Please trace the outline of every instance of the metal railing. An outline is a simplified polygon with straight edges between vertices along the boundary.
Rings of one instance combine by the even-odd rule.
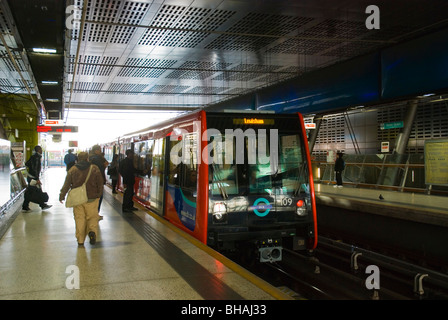
[[[345,169],[342,174],[344,184],[352,185],[356,187],[379,188],[401,191],[429,193],[431,188],[425,184],[425,175],[424,154],[375,154],[373,155],[344,155]],[[312,164],[313,169],[314,181],[320,183],[333,183],[335,180],[334,163],[328,163],[324,161],[313,161]]]

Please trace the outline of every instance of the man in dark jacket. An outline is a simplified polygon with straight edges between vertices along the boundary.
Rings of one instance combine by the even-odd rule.
[[[109,163],[108,162],[104,157],[102,154],[101,147],[98,145],[94,145],[92,148],[92,155],[90,155],[89,160],[91,163],[96,165],[99,169],[103,178],[103,184],[106,184],[105,168],[107,167]],[[101,195],[98,206],[98,212],[100,212],[101,205],[103,197],[103,195]],[[100,215],[100,217],[99,215],[100,221],[103,217]]]
[[[27,179],[28,185],[27,189],[24,195],[24,201],[22,205],[22,211],[30,211],[29,205],[30,201],[38,203],[42,210],[48,209],[53,206],[45,204],[44,199],[33,199],[33,195],[35,190],[34,188],[40,188],[41,184],[40,177],[41,167],[42,149],[38,144],[34,149],[34,153],[25,164],[28,169]],[[32,180],[33,184],[31,185]]]
[[[123,181],[123,186],[125,190],[123,197],[122,212],[131,212],[137,210],[134,206],[133,200],[135,179],[136,169],[133,162],[134,154],[133,150],[129,149],[126,152],[126,158],[121,161],[119,167],[119,172],[122,177]]]
[[[77,160],[77,156],[74,154],[73,153],[73,149],[69,149],[68,151],[68,155],[67,153],[64,158],[64,162],[66,165],[66,171],[67,171],[75,164]]]
[[[341,188],[343,187],[342,176],[342,172],[345,168],[345,162],[342,157],[343,157],[343,154],[339,152],[338,154],[337,152],[337,158],[335,162],[335,167],[334,167],[336,174],[336,180],[337,184],[333,187],[337,187]]]

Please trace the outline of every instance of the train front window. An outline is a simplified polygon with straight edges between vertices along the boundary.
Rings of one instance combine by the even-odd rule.
[[[214,139],[209,146],[213,149],[210,154],[214,160],[210,167],[210,191],[215,197],[220,195],[224,197],[232,195],[264,194],[268,195],[297,193],[307,191],[308,180],[305,162],[300,136],[295,134],[280,133],[276,132],[274,141],[269,135],[265,136],[246,137],[242,148],[238,147],[236,141],[229,142],[224,139]],[[244,153],[244,161],[238,161],[238,155]],[[232,150],[230,158],[226,153]]]

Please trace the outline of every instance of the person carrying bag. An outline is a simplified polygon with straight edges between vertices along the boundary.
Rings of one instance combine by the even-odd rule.
[[[88,202],[88,198],[87,194],[86,183],[90,176],[92,170],[92,166],[90,166],[88,174],[86,179],[83,184],[79,187],[70,189],[68,193],[65,205],[67,208],[72,207],[74,207],[85,203]]]
[[[66,207],[73,207],[73,211],[76,228],[76,237],[78,242],[78,246],[82,247],[87,234],[90,239],[90,244],[95,244],[98,231],[98,220],[99,222],[98,208],[99,200],[103,191],[104,181],[101,173],[97,166],[88,162],[88,153],[81,151],[78,155],[78,163],[73,166],[68,172],[63,186],[61,189],[59,197],[60,202],[63,203],[68,192]]]

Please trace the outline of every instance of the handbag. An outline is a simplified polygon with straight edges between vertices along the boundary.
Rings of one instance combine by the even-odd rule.
[[[66,208],[73,207],[86,203],[87,203],[88,199],[86,187],[86,184],[89,178],[91,172],[92,166],[92,164],[89,169],[89,171],[85,181],[84,182],[81,186],[74,188],[71,189],[68,194],[65,204]]]

